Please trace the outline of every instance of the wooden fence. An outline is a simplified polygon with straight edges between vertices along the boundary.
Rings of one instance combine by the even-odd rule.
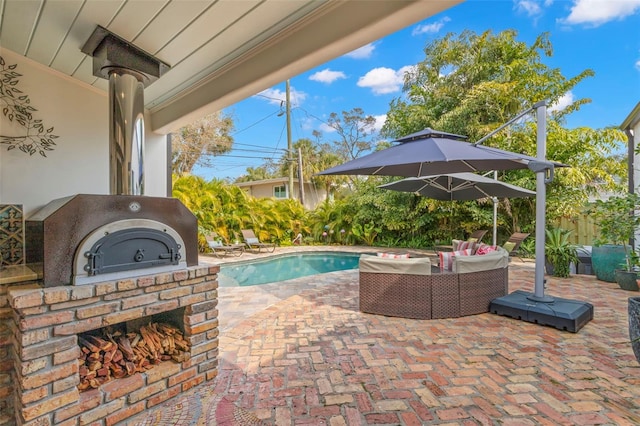
[[[598,229],[593,220],[590,216],[583,214],[574,219],[561,218],[554,224],[557,226],[564,229],[573,231],[570,235],[570,239],[573,244],[582,245],[593,245],[598,233]]]

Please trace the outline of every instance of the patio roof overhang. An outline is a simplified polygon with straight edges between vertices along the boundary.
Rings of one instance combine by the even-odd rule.
[[[80,51],[98,24],[160,59],[172,68],[144,90],[145,107],[150,111],[150,130],[162,134],[167,134],[209,113],[222,109],[284,80],[431,16],[461,2],[457,0],[340,1],[336,0],[263,1],[257,0],[231,1],[191,0],[146,1],[132,0],[97,2],[82,0],[59,0],[54,2],[43,0],[5,0],[0,3],[0,45],[39,63],[106,92],[108,88],[108,82],[93,75],[91,58]]]

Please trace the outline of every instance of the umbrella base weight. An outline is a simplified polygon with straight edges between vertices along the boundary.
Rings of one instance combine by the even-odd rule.
[[[539,302],[533,301],[530,297],[531,293],[520,290],[517,290],[507,295],[495,299],[490,303],[489,312],[542,325],[552,326],[558,329],[572,332],[576,332],[593,319],[594,308],[592,304],[581,301],[559,298],[554,297],[552,302]]]

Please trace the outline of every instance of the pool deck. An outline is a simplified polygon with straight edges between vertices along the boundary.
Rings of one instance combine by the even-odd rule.
[[[358,272],[352,269],[259,286],[219,288],[219,376],[131,419],[128,425],[426,425],[640,425],[640,367],[630,347],[627,324],[627,298],[640,294],[619,289],[618,284],[599,281],[593,276],[575,275],[566,279],[547,277],[546,295],[588,301],[595,306],[595,317],[576,334],[488,313],[454,319],[414,320],[365,314],[358,311]],[[533,290],[534,263],[511,260],[509,290]],[[354,251],[382,249],[335,246],[306,246],[276,249],[275,254],[321,250]],[[267,253],[246,253],[240,257],[201,256],[200,262],[214,264],[272,256]]]

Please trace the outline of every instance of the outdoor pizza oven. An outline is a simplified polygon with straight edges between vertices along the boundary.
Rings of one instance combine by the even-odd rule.
[[[93,195],[81,194],[55,200],[27,219],[25,225],[26,259],[29,264],[41,264],[44,287],[85,284],[182,269],[198,264],[197,219],[178,199],[144,196],[144,88],[159,78],[169,66],[126,40],[98,25],[81,50],[93,58],[94,75],[109,80],[109,195]]]
[[[80,194],[73,196],[54,200],[26,220],[25,229],[27,243],[26,261],[42,265],[44,287],[85,284],[180,269],[198,264],[197,219],[179,200],[172,198],[126,195],[98,195]]]

